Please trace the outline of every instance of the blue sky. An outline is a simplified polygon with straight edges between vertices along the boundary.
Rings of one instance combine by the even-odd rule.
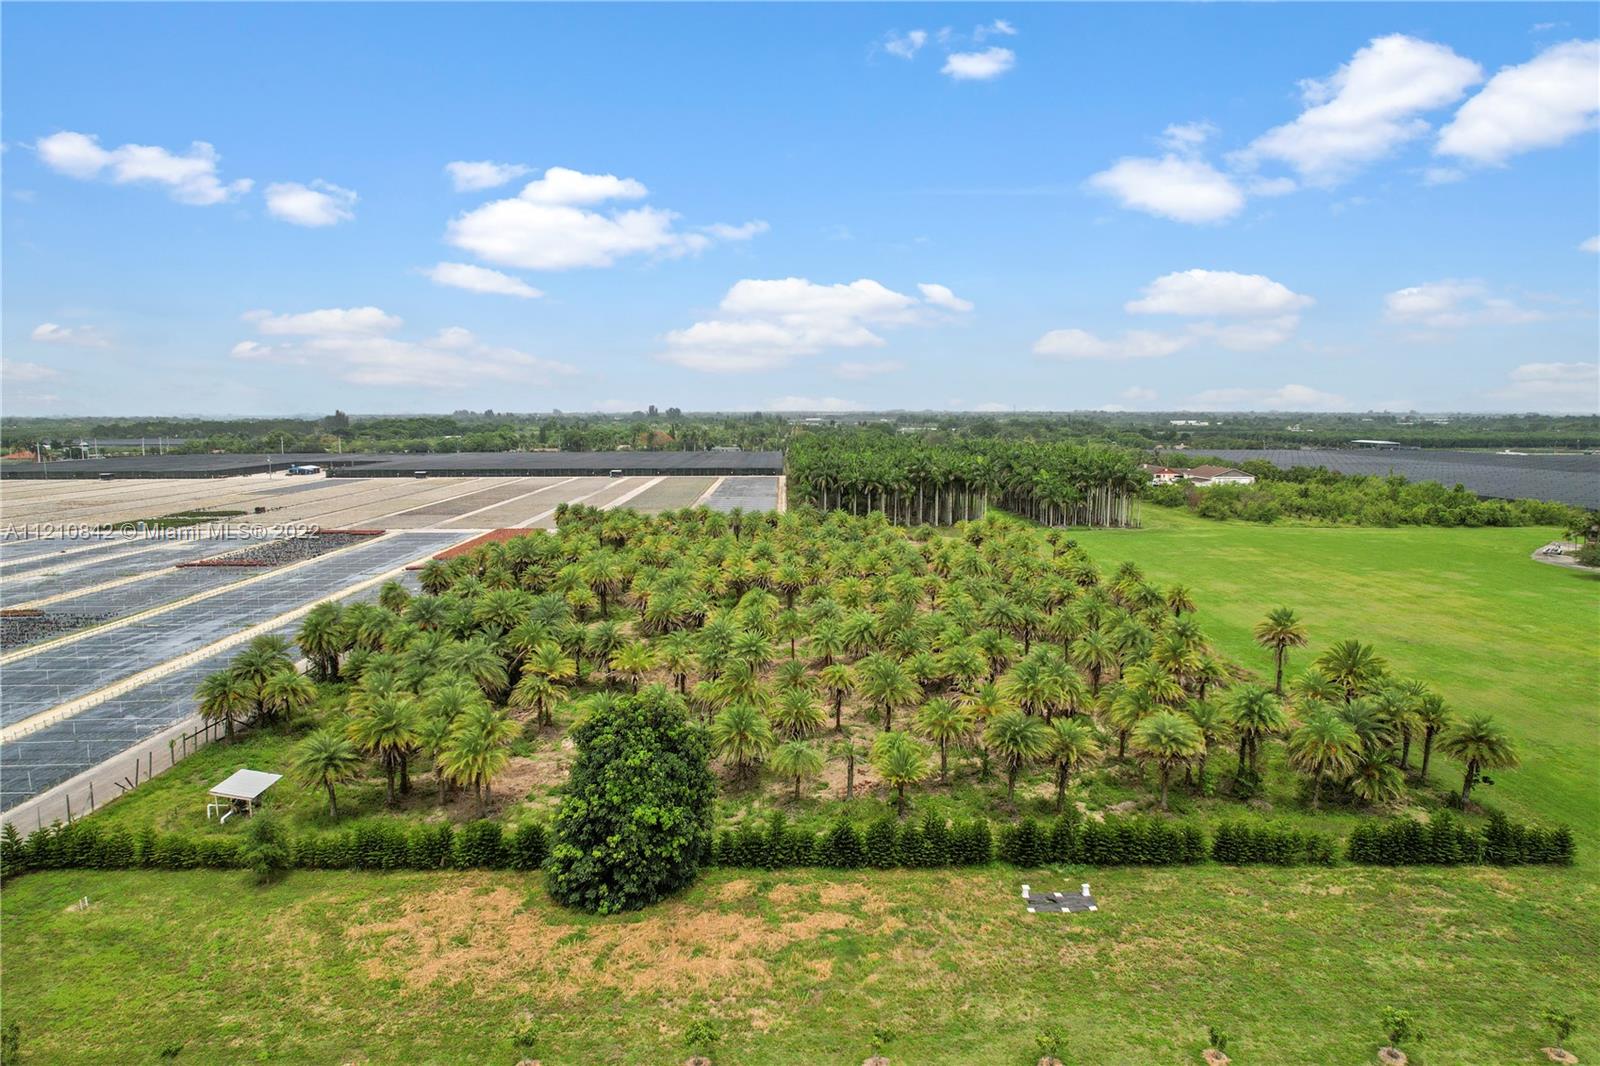
[[[255,413],[501,410],[878,408],[1595,410],[1600,167],[1597,9],[1592,5],[414,5],[6,5],[3,12],[4,413]]]

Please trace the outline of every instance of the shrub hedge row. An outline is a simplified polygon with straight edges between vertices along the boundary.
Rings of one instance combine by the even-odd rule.
[[[1145,818],[1086,820],[1075,810],[1042,825],[1030,817],[995,832],[985,818],[948,820],[934,814],[903,823],[887,815],[862,828],[843,818],[818,835],[791,825],[781,812],[716,833],[704,865],[766,869],[818,866],[840,869],[981,866],[997,860],[1025,868],[1049,864],[1100,866],[1194,864],[1210,859],[1223,864],[1332,865],[1339,848],[1331,834],[1264,822],[1221,822],[1209,844],[1197,825]],[[413,825],[373,820],[344,830],[303,835],[292,842],[291,865],[298,868],[372,870],[539,869],[548,853],[548,834],[538,822],[508,828],[491,821]],[[1539,864],[1571,865],[1576,851],[1570,829],[1523,826],[1494,811],[1481,831],[1445,812],[1426,825],[1410,819],[1359,823],[1346,844],[1344,858],[1353,863],[1373,865]],[[0,835],[0,874],[10,877],[28,870],[64,868],[232,869],[246,866],[239,839],[119,828],[106,831],[90,820],[44,828],[23,840],[9,824]]]
[[[1571,830],[1564,826],[1548,829],[1512,823],[1501,812],[1491,811],[1487,825],[1481,831],[1463,824],[1446,811],[1426,825],[1406,818],[1381,824],[1364,822],[1357,826],[1348,841],[1347,856],[1350,862],[1377,865],[1449,865],[1485,863],[1504,866],[1532,864],[1572,865],[1576,851]]]

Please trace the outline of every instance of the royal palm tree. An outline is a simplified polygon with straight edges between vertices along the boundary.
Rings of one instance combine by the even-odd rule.
[[[1274,658],[1275,675],[1274,692],[1280,698],[1283,694],[1283,677],[1289,648],[1306,646],[1308,638],[1305,628],[1291,608],[1286,606],[1273,609],[1262,622],[1258,623],[1254,631],[1255,640],[1260,645],[1271,650]]]
[[[1051,722],[1050,757],[1056,767],[1056,811],[1063,811],[1065,794],[1070,786],[1072,774],[1084,764],[1100,755],[1102,750],[1100,739],[1091,722],[1084,718],[1057,718]]]
[[[948,781],[948,748],[953,744],[959,745],[969,736],[976,721],[969,710],[946,698],[938,697],[925,702],[915,716],[914,727],[917,732],[935,743],[939,751],[939,778],[942,783]]]
[[[330,819],[337,819],[336,785],[352,779],[359,773],[363,760],[356,748],[346,736],[333,728],[324,727],[308,735],[296,748],[293,760],[293,772],[306,787],[319,787],[325,789],[328,798]]]
[[[1142,720],[1134,729],[1133,738],[1135,752],[1141,761],[1154,763],[1157,769],[1160,788],[1160,804],[1162,811],[1168,811],[1168,790],[1172,771],[1180,765],[1185,765],[1204,751],[1205,744],[1203,735],[1192,719],[1183,714],[1162,709]]]
[[[781,776],[794,779],[793,800],[799,802],[802,783],[806,778],[813,778],[820,774],[824,765],[824,759],[814,746],[802,740],[795,739],[778,746],[773,752],[771,758],[772,770]]]
[[[1001,756],[1007,769],[1008,801],[1014,802],[1014,792],[1016,780],[1022,768],[1028,762],[1042,758],[1050,751],[1051,729],[1040,719],[1014,708],[997,715],[991,719],[985,732],[985,739],[989,748]]]
[[[1305,723],[1289,735],[1286,754],[1292,767],[1313,777],[1312,810],[1319,809],[1321,785],[1326,779],[1344,777],[1351,773],[1361,752],[1361,741],[1354,728],[1339,714],[1331,709],[1320,708],[1309,716]]]
[[[1467,805],[1472,787],[1480,780],[1483,770],[1517,767],[1519,761],[1514,742],[1499,723],[1488,715],[1478,715],[1467,718],[1444,734],[1440,741],[1440,751],[1465,764],[1460,800],[1463,806]]]

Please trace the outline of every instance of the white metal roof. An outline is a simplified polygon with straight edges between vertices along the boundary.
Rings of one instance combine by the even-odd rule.
[[[281,779],[282,775],[247,769],[240,769],[210,790],[210,794],[228,799],[255,800],[268,788]]]

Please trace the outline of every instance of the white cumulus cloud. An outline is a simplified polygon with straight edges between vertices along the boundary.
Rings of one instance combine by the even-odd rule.
[[[878,331],[933,321],[967,303],[943,286],[932,286],[936,296],[920,299],[891,289],[870,278],[839,284],[819,284],[800,277],[767,280],[743,279],[731,287],[719,304],[720,315],[665,334],[664,360],[693,369],[716,372],[754,371],[786,365],[790,360],[832,349],[880,348],[887,343]]]
[[[972,310],[974,306],[972,302],[956,296],[951,289],[943,285],[930,283],[919,283],[917,287],[928,304],[947,310],[959,313],[964,313]]]
[[[717,224],[692,233],[678,229],[676,212],[645,205],[630,208],[602,207],[612,201],[635,201],[648,197],[648,189],[638,180],[607,174],[589,174],[563,167],[551,167],[540,177],[526,184],[516,197],[490,201],[460,215],[448,224],[445,241],[495,265],[537,270],[558,270],[609,266],[623,258],[636,255],[679,256],[700,252],[717,240],[746,240],[765,230],[766,222],[757,221],[738,226]]]
[[[1161,357],[1173,354],[1188,346],[1190,342],[1186,336],[1143,330],[1129,330],[1114,338],[1102,338],[1081,328],[1051,330],[1036,341],[1032,350],[1037,356],[1063,360],[1124,360]]]
[[[1208,389],[1198,393],[1184,401],[1184,410],[1253,410],[1290,412],[1307,411],[1333,411],[1350,409],[1349,401],[1343,396],[1299,384],[1290,384],[1274,389],[1240,387]]]
[[[44,322],[35,327],[30,334],[31,339],[38,342],[90,348],[101,348],[109,346],[109,341],[93,325],[65,326],[50,322]]]
[[[1580,251],[1592,253],[1600,254],[1600,234],[1586,240],[1580,243],[1578,247]]]
[[[213,205],[235,199],[249,191],[254,183],[248,178],[224,183],[218,174],[220,157],[212,145],[202,141],[194,141],[186,153],[175,153],[163,148],[129,143],[112,149],[103,148],[95,135],[63,131],[40,139],[34,148],[45,166],[70,177],[86,180],[104,176],[116,184],[151,184],[165,187],[173,200],[190,205]]]
[[[1147,285],[1141,297],[1125,304],[1125,309],[1131,313],[1197,316],[1247,316],[1278,315],[1298,311],[1315,303],[1311,297],[1296,293],[1280,283],[1263,275],[1199,269],[1193,269],[1163,275]]]
[[[1600,111],[1600,40],[1582,41],[1574,40],[1550,47],[1525,64],[1504,68],[1494,75],[1479,93],[1466,102],[1439,134],[1436,152],[1483,165],[1502,165],[1509,157],[1536,149],[1556,146],[1576,135],[1595,128]]]
[[[469,388],[489,383],[547,387],[577,372],[570,364],[538,357],[513,348],[488,344],[463,327],[449,327],[419,341],[395,336],[403,321],[373,306],[348,309],[333,308],[285,315],[256,310],[244,316],[265,337],[285,340],[243,340],[232,347],[230,355],[239,360],[314,367],[352,384],[377,387]]]
[[[23,362],[0,358],[0,377],[16,383],[32,383],[52,379],[59,376],[59,372],[48,366],[39,363]]]
[[[543,293],[520,279],[496,270],[475,265],[451,262],[441,262],[424,272],[436,284],[482,293],[508,295],[525,299],[542,297]]]
[[[1373,39],[1328,79],[1311,79],[1301,83],[1305,109],[1295,120],[1265,132],[1234,158],[1244,166],[1264,160],[1278,160],[1294,168],[1309,185],[1334,185],[1403,144],[1426,134],[1430,127],[1420,115],[1452,104],[1483,77],[1479,65],[1442,45],[1399,34]]]
[[[910,60],[914,58],[918,51],[926,44],[928,37],[927,31],[920,29],[915,29],[902,34],[892,30],[883,40],[883,47],[886,52],[899,58]]]
[[[1385,317],[1398,324],[1443,329],[1488,325],[1513,325],[1543,320],[1546,316],[1542,312],[1521,306],[1511,299],[1496,295],[1482,281],[1446,279],[1404,288],[1389,293],[1385,298]]]
[[[293,182],[274,183],[266,187],[265,194],[268,212],[280,220],[306,227],[325,227],[352,220],[358,196],[355,192],[317,178],[308,184]]]
[[[454,161],[446,164],[445,170],[451,179],[454,189],[459,192],[478,191],[501,186],[527,173],[531,169],[525,165],[483,161]]]
[[[1015,54],[1008,48],[994,46],[977,52],[956,52],[948,55],[940,72],[956,80],[992,80],[1010,71],[1015,65]]]
[[[1159,159],[1134,157],[1120,159],[1109,168],[1090,177],[1086,182],[1090,189],[1114,197],[1123,207],[1182,222],[1196,224],[1221,222],[1238,214],[1245,206],[1245,196],[1234,180],[1202,159],[1169,154]]]
[[[1600,413],[1600,363],[1590,362],[1525,363],[1509,372],[1506,385],[1490,393],[1498,399],[1528,406],[1523,409],[1569,411],[1583,413]]]

